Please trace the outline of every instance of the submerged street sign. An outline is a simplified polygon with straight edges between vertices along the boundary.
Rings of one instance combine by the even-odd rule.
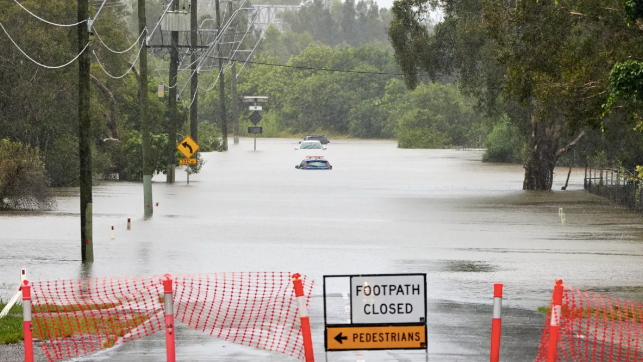
[[[187,136],[181,141],[177,147],[178,150],[187,158],[191,158],[196,152],[200,147],[198,145],[190,136]]]
[[[426,316],[426,274],[407,274],[405,275],[383,275],[355,276],[351,277],[351,323],[362,324],[405,323],[424,323]]]
[[[354,350],[395,349],[426,349],[426,325],[397,326],[393,325],[387,326],[361,326],[347,325],[345,326],[328,326],[326,330],[326,351]]]

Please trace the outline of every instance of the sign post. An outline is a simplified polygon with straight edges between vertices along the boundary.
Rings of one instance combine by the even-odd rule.
[[[254,149],[256,152],[256,134],[262,134],[262,127],[255,126],[261,121],[262,117],[259,113],[259,111],[262,111],[262,106],[256,105],[259,103],[264,103],[268,101],[268,97],[264,96],[244,96],[244,102],[253,103],[253,105],[249,106],[249,110],[254,111],[249,118],[255,127],[248,127],[248,133],[254,135]]]
[[[326,352],[335,351],[413,349],[425,350],[428,358],[426,287],[426,274],[378,274],[356,275],[334,275],[324,276],[324,300],[325,348]],[[347,323],[338,324],[328,323],[327,314],[326,278],[348,278],[350,282],[350,293],[346,293],[350,303],[345,308],[350,311],[350,318]]]
[[[197,151],[200,147],[190,136],[186,136],[179,144],[177,148],[186,158],[179,159],[179,165],[197,165],[197,159],[192,157]],[[190,172],[189,166],[187,169],[187,182],[189,185],[189,176]]]

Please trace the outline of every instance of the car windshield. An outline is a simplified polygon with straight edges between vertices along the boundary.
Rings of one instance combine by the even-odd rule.
[[[327,162],[328,161],[308,161],[307,163],[307,167],[328,167]]]
[[[301,149],[321,149],[322,147],[320,142],[302,142],[300,148]]]

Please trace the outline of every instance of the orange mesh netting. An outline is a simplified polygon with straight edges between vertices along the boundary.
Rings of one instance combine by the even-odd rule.
[[[612,361],[616,362],[643,361],[643,309],[641,303],[624,300],[589,292],[566,286],[563,293],[562,310],[559,340],[557,346],[557,361]],[[549,338],[551,308],[549,308],[538,354],[536,361],[546,361]]]
[[[32,282],[33,324],[34,338],[43,340],[42,348],[50,361],[59,361],[84,355],[120,344],[136,340],[164,330],[163,275],[150,277],[108,278]],[[175,320],[215,337],[234,343],[261,349],[280,352],[300,359],[304,356],[298,309],[290,274],[285,272],[240,272],[173,276]],[[302,280],[309,303],[313,284],[312,280],[303,276]]]

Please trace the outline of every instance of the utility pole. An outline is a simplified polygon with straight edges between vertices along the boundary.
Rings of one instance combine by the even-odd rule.
[[[92,165],[91,142],[91,121],[89,112],[90,108],[90,50],[85,48],[89,41],[89,36],[88,21],[86,21],[89,17],[88,11],[89,7],[88,0],[78,0],[77,7],[77,11],[78,21],[82,23],[78,25],[78,51],[81,52],[85,49],[78,59],[79,65],[78,98],[79,146],[80,170],[80,208],[81,230],[81,251],[83,263],[90,263],[94,262],[93,247],[92,220],[93,219],[92,186]]]
[[[178,49],[178,31],[171,31],[170,63],[169,82],[169,96],[167,113],[168,131],[167,165],[166,174],[166,182],[172,184],[175,182],[175,158],[176,138],[178,122],[177,118],[177,79],[179,58]],[[180,2],[175,0],[172,4],[173,10],[178,11]]]
[[[234,144],[239,144],[239,118],[238,111],[237,88],[236,60],[232,60],[231,77],[231,82],[232,116],[233,130]]]
[[[225,103],[224,75],[223,70],[223,60],[221,54],[221,44],[223,40],[223,35],[221,31],[220,4],[219,0],[215,0],[215,7],[217,26],[218,31],[217,33],[219,40],[216,45],[217,55],[218,59],[219,75],[219,88],[220,92],[219,96],[220,100],[220,117],[223,143],[222,147],[227,152],[228,148],[227,135],[228,137]]]
[[[152,180],[153,169],[152,165],[150,148],[151,140],[148,106],[148,85],[147,54],[147,43],[146,20],[145,0],[138,0],[138,24],[139,34],[145,33],[141,39],[141,48],[139,58],[139,109],[141,126],[143,167],[144,205],[144,216],[149,217],[153,215],[153,203]]]
[[[236,88],[237,84],[236,65],[236,61],[232,58],[231,79],[231,111],[233,132],[233,136],[234,144],[239,144],[239,128],[238,115],[237,90]],[[229,1],[228,6],[228,12],[232,17],[233,11],[233,1]],[[235,44],[233,42],[232,47],[234,48]],[[236,41],[236,36],[232,38]],[[236,26],[235,31],[236,33]]]
[[[191,48],[191,59],[192,67],[191,65],[192,76],[190,85],[191,89],[190,123],[190,135],[193,140],[198,143],[198,98],[197,94],[198,84],[198,80],[196,46],[198,42],[198,4],[197,0],[191,0],[191,38],[190,42]]]

